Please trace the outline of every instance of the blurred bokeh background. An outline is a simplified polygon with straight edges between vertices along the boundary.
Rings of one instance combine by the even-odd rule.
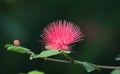
[[[78,65],[67,64],[48,61],[45,61],[41,59],[37,59],[30,61],[28,57],[28,55],[18,54],[20,53],[9,52],[4,49],[4,45],[7,43],[12,43],[14,39],[18,39],[21,41],[21,45],[29,48],[36,53],[38,53],[42,50],[44,50],[44,46],[41,44],[40,39],[40,35],[42,32],[43,28],[49,24],[50,23],[57,20],[65,20],[70,21],[80,26],[81,27],[81,31],[83,32],[85,36],[83,41],[76,43],[73,49],[76,52],[70,55],[78,60],[87,61],[88,61],[92,63],[104,65],[120,65],[120,62],[115,61],[115,57],[120,53],[120,39],[119,41],[120,35],[119,36],[120,30],[120,1],[118,0],[0,0],[0,74],[17,74],[22,72],[25,73],[32,70],[39,70],[43,71],[47,74],[108,74],[113,70],[106,70],[96,71],[89,73],[87,73],[83,67]]]

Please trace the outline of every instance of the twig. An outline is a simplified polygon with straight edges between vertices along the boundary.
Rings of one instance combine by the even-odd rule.
[[[71,61],[68,61],[56,59],[48,58],[44,58],[44,60],[55,61],[56,62],[67,63],[71,63]]]
[[[104,69],[120,69],[120,66],[109,66],[99,65],[95,65],[99,68]],[[50,58],[43,58],[46,60],[58,62],[65,63],[69,63],[69,64],[73,62],[70,61],[62,60]],[[82,62],[75,60],[74,59],[74,64],[81,64],[82,66]]]
[[[99,68],[108,69],[120,69],[120,66],[107,66],[99,65],[95,65]]]

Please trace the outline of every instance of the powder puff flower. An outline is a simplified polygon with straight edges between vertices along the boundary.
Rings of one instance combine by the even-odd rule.
[[[65,21],[61,22],[63,21],[57,21],[50,24],[50,25],[45,28],[42,35],[41,35],[45,45],[45,48],[48,49],[63,50],[70,50],[71,47],[69,45],[76,42],[80,41],[82,37],[82,32],[81,32],[79,27],[70,22]]]

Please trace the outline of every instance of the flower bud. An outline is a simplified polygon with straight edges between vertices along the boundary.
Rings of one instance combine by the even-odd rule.
[[[20,45],[20,41],[16,39],[16,41],[15,39],[13,43],[15,46],[19,46]]]

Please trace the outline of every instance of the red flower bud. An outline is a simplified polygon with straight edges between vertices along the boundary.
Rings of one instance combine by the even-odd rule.
[[[14,40],[13,44],[16,46],[20,45],[20,41],[16,39],[17,40]]]

